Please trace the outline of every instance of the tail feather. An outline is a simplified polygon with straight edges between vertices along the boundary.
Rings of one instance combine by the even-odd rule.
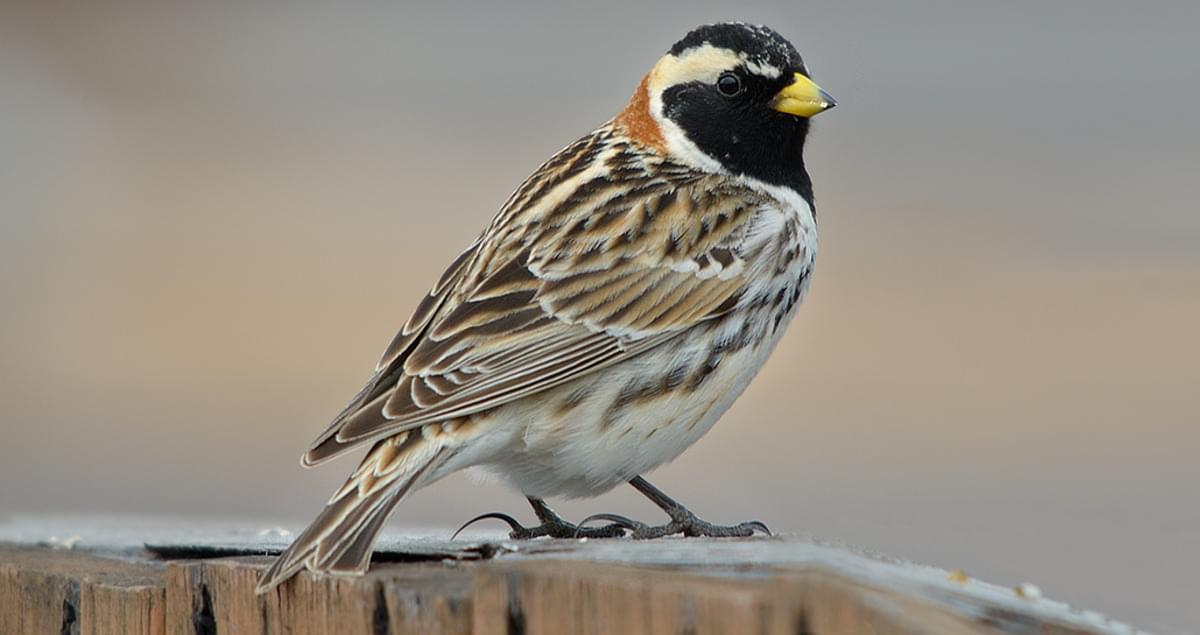
[[[401,496],[395,496],[386,506],[388,510],[375,513],[362,524],[360,529],[346,545],[341,554],[336,560],[329,562],[322,560],[320,564],[328,567],[329,571],[361,572],[367,569],[372,551],[372,545],[395,504],[400,500]],[[336,555],[335,551],[329,555]]]
[[[431,482],[440,476],[438,469],[454,452],[440,443],[425,439],[418,431],[378,441],[346,483],[333,497],[318,516],[277,559],[260,579],[256,592],[264,593],[296,574],[304,566],[314,571],[344,574],[360,574],[367,569],[372,552],[371,548],[384,523],[395,507],[408,493]]]

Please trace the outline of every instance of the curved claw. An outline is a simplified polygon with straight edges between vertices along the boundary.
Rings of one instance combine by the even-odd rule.
[[[754,520],[743,523],[743,526],[749,527],[753,530],[757,530],[766,535],[767,536],[774,536],[770,529],[762,521]]]
[[[598,513],[589,516],[580,521],[577,526],[576,538],[580,532],[589,523],[598,520],[605,520],[610,522],[617,526],[631,531],[635,531],[645,527],[644,523],[633,520],[627,517],[611,513]]]
[[[455,531],[450,540],[452,541],[467,527],[479,521],[489,519],[495,519],[500,520],[508,524],[513,533],[516,533],[527,529],[513,517],[500,512],[492,512],[479,515],[469,520]]]

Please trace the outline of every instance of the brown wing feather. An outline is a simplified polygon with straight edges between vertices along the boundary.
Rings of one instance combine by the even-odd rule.
[[[349,418],[376,416],[382,424],[382,402],[375,404],[381,394],[390,393],[403,373],[403,356],[410,351],[417,339],[426,328],[462,275],[477,246],[478,240],[455,258],[436,284],[422,300],[410,318],[395,336],[383,354],[372,377],[368,382],[312,444],[309,449],[302,457],[302,464],[310,467],[335,457],[357,445],[340,443],[335,437],[336,433]]]
[[[313,449],[332,443],[345,447],[446,418],[480,412],[560,384],[638,354],[735,305],[745,286],[744,265],[737,251],[754,212],[767,201],[760,193],[731,185],[720,177],[699,175],[636,150],[602,129],[594,141],[574,144],[546,164],[519,189],[475,247],[475,253],[450,280],[438,307],[411,328],[409,324],[385,354],[389,383],[358,401],[359,407],[336,421]]]

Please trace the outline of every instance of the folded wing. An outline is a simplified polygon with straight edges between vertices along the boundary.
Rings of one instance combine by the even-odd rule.
[[[739,251],[752,216],[765,203],[758,193],[661,166],[647,167],[638,156],[619,145],[593,149],[586,168],[555,157],[525,183],[479,241],[455,261],[387,349],[372,380],[310,448],[303,461],[313,465],[354,446],[424,424],[485,411],[628,359],[734,307],[744,291],[746,256]],[[572,172],[565,179],[545,174],[550,170]]]

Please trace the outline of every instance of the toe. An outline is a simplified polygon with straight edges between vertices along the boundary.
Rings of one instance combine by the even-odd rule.
[[[687,534],[688,528],[680,523],[674,522],[652,527],[644,525],[639,529],[632,532],[631,536],[636,539],[653,539],[660,538],[676,534]]]
[[[606,520],[613,524],[606,527],[599,528],[598,531],[605,531],[612,527],[621,529],[623,535],[623,530],[628,530],[635,533],[641,529],[646,528],[645,524],[620,515],[608,513],[599,513],[587,517],[580,522],[576,531],[576,536],[582,536],[581,531],[591,531],[584,529],[586,525],[596,520]]]
[[[763,534],[766,536],[772,536],[774,535],[768,527],[761,521],[754,520],[743,523],[741,526],[747,528],[751,531],[750,536],[755,532]]]
[[[614,538],[623,537],[629,529],[624,525],[615,523],[595,528],[577,528],[570,537],[593,538]]]
[[[514,534],[524,531],[529,531],[524,527],[515,519],[510,515],[499,512],[492,512],[479,515],[473,518],[465,523],[455,531],[451,538],[453,540],[465,529],[469,526],[484,519],[495,519],[500,520],[508,524],[511,530],[510,536],[515,537]]]

